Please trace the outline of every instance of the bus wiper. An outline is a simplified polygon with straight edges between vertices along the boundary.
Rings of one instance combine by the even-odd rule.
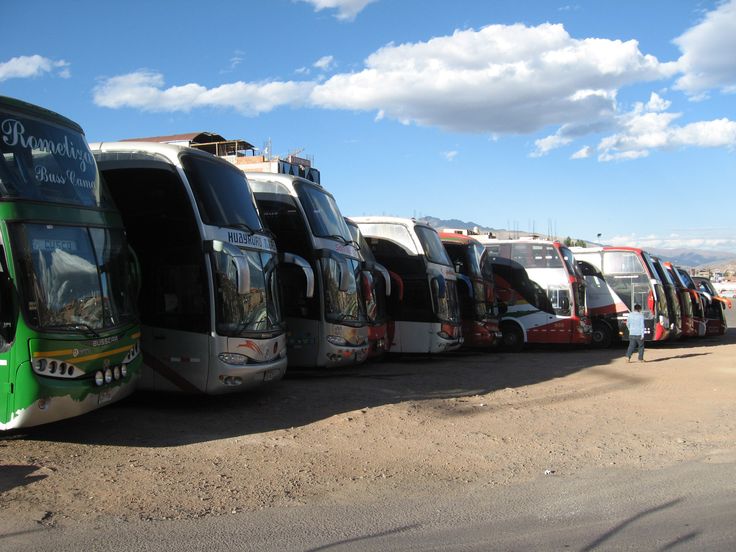
[[[230,228],[233,228],[243,230],[252,235],[254,234],[254,230],[248,225],[246,223],[238,222],[236,223],[229,223],[223,226]]]
[[[99,333],[95,330],[88,324],[84,323],[73,323],[71,324],[67,324],[50,326],[46,326],[46,329],[74,329],[79,330],[81,329],[86,330],[94,336],[94,337],[99,338],[101,337]]]
[[[336,234],[330,234],[332,235],[323,236],[325,237],[334,239],[341,242],[346,245],[350,243],[349,241],[345,239],[342,235]]]

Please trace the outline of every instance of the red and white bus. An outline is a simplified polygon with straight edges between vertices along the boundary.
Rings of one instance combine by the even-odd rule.
[[[494,262],[496,289],[499,299],[507,303],[508,310],[501,318],[502,339],[505,345],[511,348],[519,348],[525,343],[589,344],[591,340],[591,327],[587,310],[584,278],[577,268],[573,252],[559,242],[529,239],[502,240],[491,237],[477,236]],[[526,291],[518,284],[523,284],[523,275],[511,265],[508,274],[520,275],[512,281],[504,279],[503,258],[510,260],[524,268],[532,285],[526,284]]]
[[[613,247],[607,246],[600,248],[574,248],[576,258],[589,263],[598,269],[607,282],[610,304],[606,305],[605,294],[595,295],[596,290],[591,285],[589,299],[594,306],[592,310],[592,318],[600,323],[605,320],[612,322],[611,314],[615,313],[616,327],[611,328],[628,341],[627,318],[636,303],[641,305],[645,321],[645,340],[656,341],[668,339],[670,331],[669,311],[665,289],[654,267],[652,259],[646,251],[630,247]]]

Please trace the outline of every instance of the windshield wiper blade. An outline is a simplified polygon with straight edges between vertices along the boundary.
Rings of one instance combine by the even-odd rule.
[[[339,234],[331,234],[323,237],[330,238],[331,238],[341,242],[346,245],[350,242],[341,235]]]
[[[50,326],[46,326],[46,329],[82,329],[86,330],[94,336],[98,338],[102,336],[93,328],[89,324],[83,323],[72,323],[70,324],[65,324]]]
[[[252,235],[255,233],[253,229],[248,225],[245,223],[239,222],[237,223],[229,223],[225,225],[225,227],[238,229],[243,230]]]

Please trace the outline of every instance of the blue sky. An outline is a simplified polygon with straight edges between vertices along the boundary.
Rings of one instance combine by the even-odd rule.
[[[208,131],[262,145],[270,139],[276,154],[299,150],[314,157],[326,187],[336,196],[344,215],[383,214],[456,218],[495,227],[517,227],[593,240],[599,232],[604,242],[652,247],[687,246],[736,252],[736,220],[732,212],[736,171],[736,1],[591,1],[287,0],[236,0],[222,4],[188,1],[50,1],[0,0],[0,93],[51,108],[81,123],[90,141]]]

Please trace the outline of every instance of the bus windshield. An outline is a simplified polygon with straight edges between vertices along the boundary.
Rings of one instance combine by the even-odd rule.
[[[423,248],[426,258],[431,262],[451,266],[453,266],[436,231],[427,227],[416,225],[415,231]]]
[[[295,186],[299,199],[305,212],[314,236],[337,239],[345,243],[352,241],[352,237],[333,197],[320,188],[298,181]]]
[[[256,206],[245,176],[242,171],[224,161],[199,155],[182,154],[181,161],[193,191],[202,220],[206,224],[223,227],[233,227],[251,231],[261,231],[262,227]]]
[[[331,254],[321,259],[325,291],[325,316],[328,322],[352,325],[350,324],[363,325],[366,320],[364,306],[359,292],[358,283],[361,277],[361,266],[358,260],[335,254]],[[343,270],[347,270],[349,283],[347,289],[341,290],[340,285]]]
[[[42,201],[87,207],[112,208],[112,204],[100,182],[95,162],[83,135],[71,128],[40,120],[2,109],[0,113],[0,199],[22,199]]]
[[[133,321],[136,315],[135,300],[137,293],[135,281],[129,269],[130,261],[122,230],[23,223],[16,223],[11,226],[12,241],[21,276],[23,299],[22,304],[30,325],[38,328],[66,330],[103,330]]]
[[[511,247],[511,258],[527,269],[544,268],[564,268],[563,264],[559,256],[557,251],[553,245],[545,244],[521,243],[514,243]]]
[[[278,286],[276,257],[274,253],[264,251],[242,250],[250,273],[250,289],[244,294],[239,294],[237,288],[237,268],[229,255],[222,251],[212,253],[217,284],[216,303],[216,320],[218,333],[231,337],[240,337],[246,332],[270,332],[282,329],[282,321]]]
[[[631,310],[635,304],[640,304],[644,312],[650,312],[649,307],[650,282],[648,272],[636,252],[630,251],[603,251],[603,271],[609,284]]]

